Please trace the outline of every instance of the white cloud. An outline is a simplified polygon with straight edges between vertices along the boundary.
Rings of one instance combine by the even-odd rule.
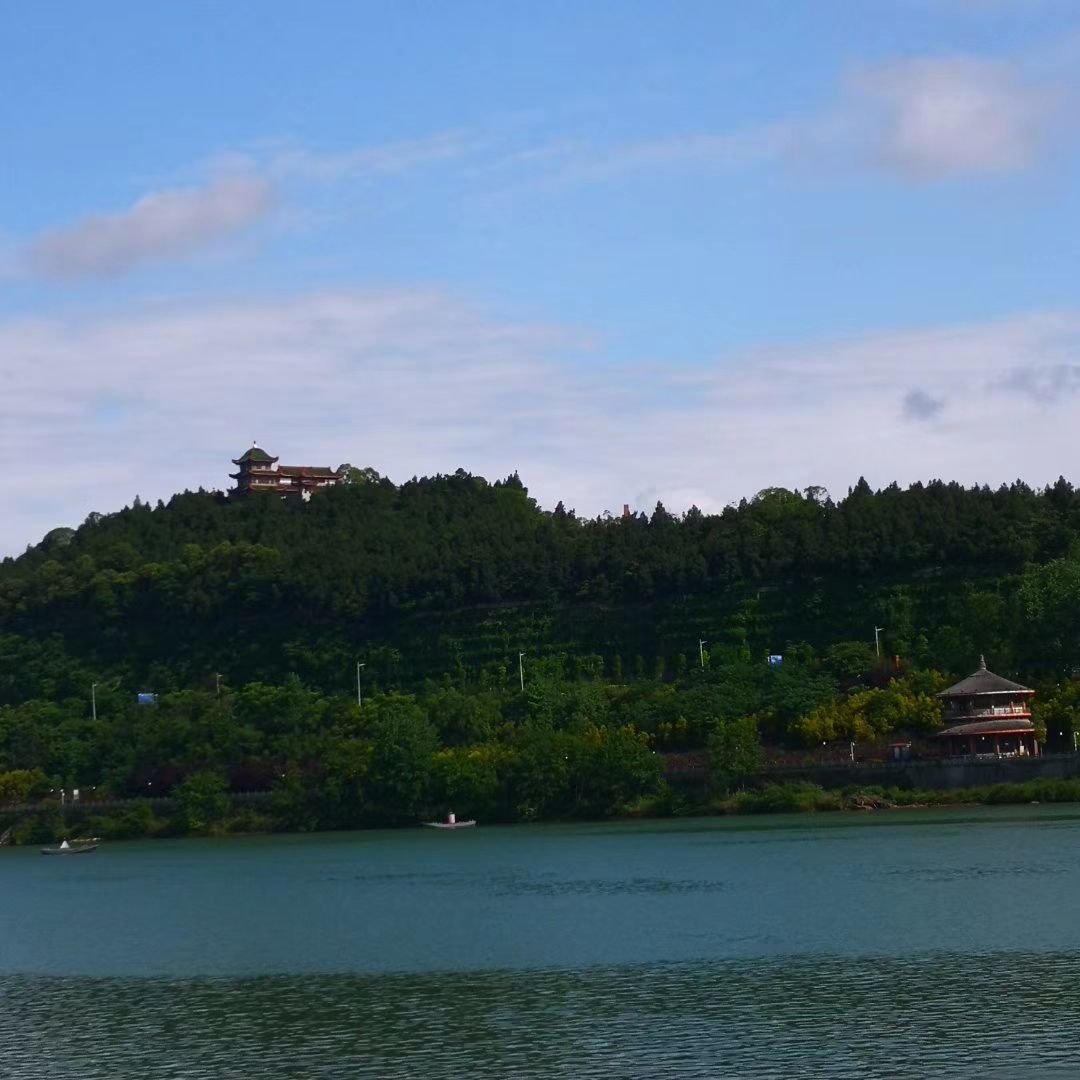
[[[42,235],[30,244],[24,253],[31,271],[45,278],[71,278],[122,273],[142,263],[178,257],[215,242],[263,218],[273,206],[273,193],[266,180],[251,174],[222,175],[201,188],[165,190],[146,194],[125,211],[90,216]]]
[[[1052,374],[1080,366],[1080,314],[1045,314],[987,324],[878,335],[819,346],[765,348],[720,358],[712,366],[582,367],[589,343],[582,333],[504,321],[438,292],[345,291],[74,320],[49,319],[0,321],[0,462],[8,479],[7,510],[0,520],[0,551],[16,551],[55,525],[77,523],[91,510],[115,510],[137,494],[153,500],[188,486],[226,487],[229,461],[254,438],[288,462],[370,464],[397,479],[463,467],[495,478],[516,469],[546,506],[560,499],[584,513],[619,512],[624,501],[650,511],[658,498],[674,511],[693,503],[710,510],[767,486],[824,486],[839,495],[863,473],[876,485],[942,476],[969,482],[1050,481],[1075,461],[1074,431],[1080,421],[1080,380]],[[932,423],[912,424],[898,406],[914,386],[943,407]]]
[[[959,57],[906,59],[862,68],[854,75],[845,108],[855,136],[875,163],[916,179],[933,179],[961,173],[1006,171],[1029,166],[1040,149],[1056,103],[1053,93],[1024,79],[1006,63]]]

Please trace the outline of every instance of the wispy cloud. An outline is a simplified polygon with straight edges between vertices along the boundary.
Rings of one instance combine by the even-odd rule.
[[[779,124],[728,133],[687,133],[607,145],[583,142],[571,143],[565,142],[513,155],[507,163],[539,169],[551,183],[585,183],[603,181],[631,172],[668,167],[696,167],[710,169],[735,169],[781,157],[790,141],[790,132],[786,126]]]
[[[1007,373],[1002,380],[1002,388],[1043,404],[1049,405],[1076,394],[1080,389],[1080,362],[1064,363],[1035,363],[1029,366],[1017,368]],[[1074,356],[1080,357],[1080,349],[1074,351]]]
[[[1080,314],[1046,314],[970,326],[944,327],[811,346],[756,349],[720,357],[711,365],[623,366],[581,364],[595,346],[582,330],[510,322],[440,292],[345,290],[246,302],[201,304],[124,316],[0,322],[0,461],[9,464],[9,510],[0,520],[0,551],[13,551],[57,524],[79,522],[89,511],[116,508],[136,495],[156,499],[188,486],[226,486],[229,458],[253,438],[288,459],[318,464],[369,463],[396,478],[463,467],[494,477],[517,468],[546,506],[561,498],[586,514],[618,509],[624,503],[715,509],[767,485],[823,486],[840,493],[863,472],[875,485],[941,475],[969,482],[1000,482],[1020,475],[1039,483],[1069,468],[1080,410],[1074,371],[1080,370]],[[1028,379],[1037,388],[1047,363],[1066,366],[1062,393],[1018,392]],[[900,403],[916,386],[921,395],[914,407],[935,419],[915,432]]]
[[[31,271],[43,277],[64,279],[123,273],[143,263],[165,260],[185,255],[223,239],[265,217],[274,204],[273,192],[266,179],[250,174],[220,176],[203,187],[156,191],[143,196],[125,211],[90,216],[40,236],[26,247],[25,260]]]
[[[777,168],[872,170],[892,174],[908,182],[925,183],[963,175],[991,174],[1023,169],[1035,163],[1062,118],[1063,89],[1026,75],[1017,63],[962,56],[908,58],[857,66],[842,76],[832,103],[804,113],[780,116],[756,126],[728,131],[698,131],[616,143],[563,140],[506,156],[505,164],[535,171],[543,180],[562,184],[600,182],[647,169],[682,167],[709,170],[746,168],[769,162]]]
[[[275,205],[279,185],[292,198],[303,183],[339,184],[357,180],[396,177],[411,171],[469,165],[473,186],[495,173],[549,186],[611,182],[633,172],[671,168],[734,170],[763,165],[882,169],[914,183],[965,175],[1024,169],[1035,161],[1053,133],[1067,135],[1060,127],[1062,92],[1024,75],[1016,64],[955,56],[903,59],[859,67],[848,74],[834,104],[803,115],[781,116],[757,126],[729,131],[685,131],[617,142],[567,137],[533,145],[477,129],[454,129],[423,137],[333,151],[285,143],[259,145],[250,154],[219,163],[214,179],[200,186],[149,192],[125,210],[92,215],[42,234],[25,245],[14,260],[0,249],[0,277],[28,273],[42,278],[69,279],[121,274],[148,263],[180,258],[217,243],[265,218]]]
[[[280,176],[330,182],[389,174],[397,174],[474,155],[484,147],[486,140],[476,132],[459,130],[443,132],[419,138],[353,148],[343,151],[319,151],[309,148],[294,146],[277,147],[269,153],[267,167],[273,173]]]

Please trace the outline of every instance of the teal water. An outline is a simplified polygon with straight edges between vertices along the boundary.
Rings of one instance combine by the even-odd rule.
[[[43,858],[35,850],[0,850],[0,1077],[523,1077],[755,1077],[1080,1076],[1080,1039],[1072,1034],[1080,1011],[1080,809],[1027,807],[982,810],[495,828],[446,833],[431,830],[112,844],[87,857]]]

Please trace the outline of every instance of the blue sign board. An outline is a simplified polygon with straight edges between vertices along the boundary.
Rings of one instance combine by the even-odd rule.
[[[141,692],[137,694],[137,703],[141,705],[152,705],[157,703],[157,693]]]
[[[780,666],[783,661],[783,655],[768,655],[768,662],[769,666]]]

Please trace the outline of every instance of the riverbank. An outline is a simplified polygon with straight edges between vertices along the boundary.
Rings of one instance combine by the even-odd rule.
[[[943,790],[905,788],[875,785],[854,785],[838,790],[831,790],[807,781],[793,781],[744,790],[721,796],[695,798],[673,789],[654,798],[640,801],[627,809],[627,816],[640,817],[836,812],[858,812],[988,805],[1022,805],[1034,803],[1080,803],[1080,779],[1042,780]]]
[[[805,781],[766,785],[721,796],[696,796],[666,786],[658,794],[634,801],[606,819],[588,818],[573,819],[583,821],[797,813],[859,813],[956,807],[1080,803],[1080,780],[1045,780],[943,791],[876,786],[854,786],[840,790],[829,790]],[[275,815],[272,806],[235,805],[211,825],[193,823],[172,811],[167,800],[136,800],[121,813],[95,813],[92,803],[62,812],[54,803],[8,815],[0,808],[0,832],[12,846],[54,843],[70,835],[91,835],[112,841],[162,838],[336,831],[316,828],[297,829]],[[493,819],[483,824],[521,824]],[[371,828],[386,827],[386,822],[371,822]]]

